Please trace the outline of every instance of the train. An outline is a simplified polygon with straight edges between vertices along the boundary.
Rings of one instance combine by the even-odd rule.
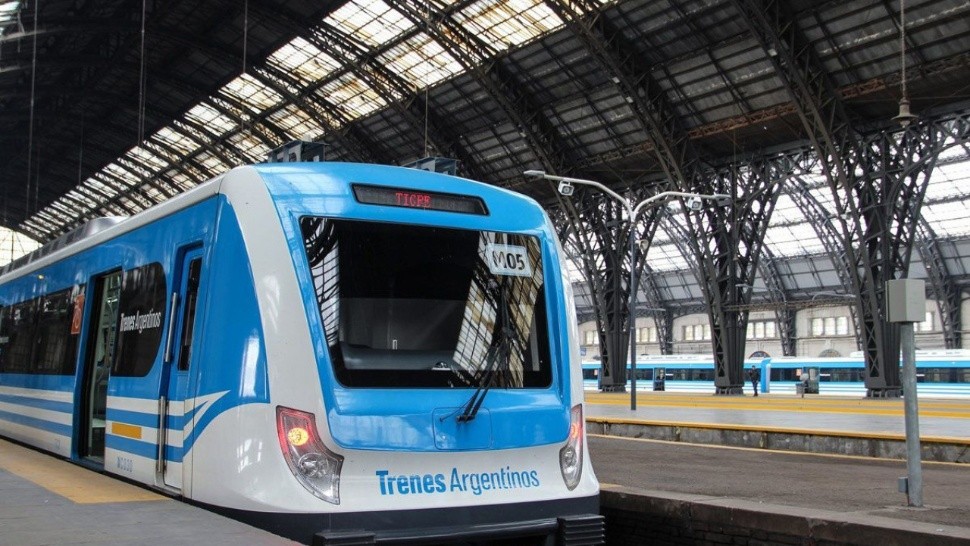
[[[745,372],[753,366],[760,371],[759,391],[777,394],[803,394],[802,390],[809,394],[853,396],[865,396],[864,375],[865,371],[864,358],[861,352],[855,352],[846,357],[777,357],[753,355],[744,361]],[[714,393],[714,367],[712,355],[692,354],[640,355],[637,362],[637,389],[701,393]],[[962,349],[916,350],[917,392],[919,396],[950,398],[970,397],[970,350]],[[585,389],[599,390],[598,378],[602,364],[597,361],[584,361],[582,365]],[[745,389],[750,389],[750,382],[745,382]]]
[[[548,216],[535,200],[496,186],[418,169],[364,164],[283,162],[237,167],[180,195],[126,219],[99,219],[0,269],[0,436],[138,483],[307,544],[511,540],[593,544],[604,534],[596,480],[586,444],[582,377],[574,305],[560,245]]]

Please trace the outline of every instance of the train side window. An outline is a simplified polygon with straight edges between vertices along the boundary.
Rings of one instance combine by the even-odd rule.
[[[195,258],[190,262],[186,287],[183,323],[180,345],[178,368],[179,371],[187,371],[189,367],[196,314],[197,302],[200,280],[202,258]]]
[[[167,286],[163,266],[157,262],[124,271],[122,281],[120,300],[120,316],[118,332],[118,344],[111,372],[113,376],[143,377],[148,374],[157,359],[162,340],[163,318],[166,308]]]
[[[0,353],[0,371],[7,373],[30,373],[32,368],[33,354],[36,345],[34,341],[34,332],[36,325],[35,316],[36,300],[30,300],[7,307],[7,316],[4,321],[4,331],[1,337],[6,340]]]
[[[78,333],[72,333],[72,322],[74,310],[74,296],[80,288],[76,287],[49,294],[40,299],[36,332],[37,344],[37,355],[33,373],[44,374],[72,375],[75,371],[78,340]]]

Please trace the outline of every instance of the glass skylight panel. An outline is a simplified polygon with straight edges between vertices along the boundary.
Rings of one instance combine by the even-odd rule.
[[[268,58],[268,62],[287,73],[292,75],[305,84],[312,83],[323,79],[333,72],[341,68],[341,64],[330,56],[302,38],[298,37],[278,50]]]
[[[970,197],[970,161],[959,162],[937,165],[931,175],[927,188],[925,197],[927,201],[951,198],[956,196],[963,197]]]
[[[200,147],[200,144],[189,137],[166,126],[160,130],[152,137],[164,143],[169,147],[174,149],[187,155],[193,152]]]
[[[180,172],[176,172],[168,177],[170,180],[184,190],[190,189],[196,185],[195,180],[184,173]]]
[[[0,2],[0,37],[10,28],[16,28],[17,13],[22,3],[18,0],[12,1]]]
[[[22,233],[5,228],[0,228],[0,255],[0,266],[5,265],[11,261],[16,259],[35,250],[41,246],[39,242]]]
[[[332,105],[341,109],[348,114],[351,120],[364,116],[386,105],[382,98],[364,82],[351,73],[346,73],[336,80],[329,82],[316,92],[320,97]]]
[[[281,95],[268,87],[249,74],[242,74],[224,86],[218,93],[231,98],[242,104],[253,114],[258,114],[280,103],[282,99]]]
[[[414,36],[405,42],[397,45],[378,57],[377,61],[385,65],[408,81],[417,89],[422,89],[461,72],[464,70],[461,64],[437,42],[427,35],[422,33]]]
[[[390,42],[415,26],[408,19],[381,0],[354,0],[344,5],[326,18],[325,22],[339,29],[346,34],[364,42],[371,47],[376,47]]]
[[[938,237],[946,238],[955,237],[965,237],[970,235],[970,198],[967,199],[926,204],[922,207],[921,214],[933,228]]]
[[[767,229],[764,239],[766,247],[777,257],[786,257],[819,253],[824,252],[824,246],[811,225],[806,222],[792,225],[771,226]]]
[[[112,197],[120,193],[114,187],[106,184],[97,178],[91,177],[86,180],[82,185],[90,187],[96,190],[102,194],[105,194]]]
[[[290,104],[285,107],[269,115],[267,119],[286,133],[293,139],[306,140],[312,141],[319,135],[325,132],[324,128],[309,114],[294,104]],[[317,115],[324,116],[318,112]]]
[[[225,165],[221,160],[206,151],[198,155],[196,160],[208,170],[207,176],[211,177],[221,173],[227,170],[232,166]]]
[[[504,50],[527,42],[562,25],[562,21],[549,9],[545,3],[532,0],[511,0],[503,2],[492,0],[482,0],[455,14],[454,19],[463,26],[470,29],[498,50]]]
[[[147,167],[153,174],[157,173],[166,168],[171,164],[168,160],[159,157],[147,147],[138,146],[133,148],[127,152],[126,157],[133,159],[134,164]]]
[[[155,203],[159,203],[167,200],[169,197],[154,186],[149,184],[143,184],[141,187],[142,192],[151,200],[155,202]]]
[[[205,103],[201,103],[190,109],[186,116],[187,118],[200,124],[217,135],[220,136],[234,129],[238,128],[239,123],[229,118],[221,113],[211,106]]]
[[[245,155],[250,162],[260,162],[265,160],[266,156],[270,149],[260,140],[253,137],[251,133],[246,132],[232,134],[227,140],[236,150]]]
[[[675,244],[657,244],[655,241],[650,247],[647,256],[648,263],[653,270],[658,272],[665,271],[669,271],[686,270],[690,268],[687,262]]]
[[[116,163],[111,163],[101,170],[112,175],[117,179],[124,180],[125,184],[131,186],[138,182],[137,181],[132,174],[120,166]]]

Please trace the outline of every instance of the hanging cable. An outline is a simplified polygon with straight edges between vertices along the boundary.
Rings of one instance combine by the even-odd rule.
[[[246,75],[247,71],[248,28],[248,0],[244,0],[243,40],[242,41],[242,75]],[[241,137],[245,137],[246,129],[246,116],[245,107],[241,105],[240,108],[240,127],[239,131]]]
[[[29,115],[28,142],[27,167],[27,183],[25,199],[25,218],[29,216],[31,211],[30,202],[31,181],[33,164],[33,141],[36,77],[37,53],[38,20],[39,8],[39,0],[35,0],[34,5],[34,29],[32,41],[33,45],[31,72],[31,85]]]
[[[425,74],[425,101],[424,124],[424,145],[425,157],[430,157],[431,153],[429,145],[429,106],[430,70],[432,66],[431,59],[426,59],[430,69]],[[431,15],[431,5],[430,0],[427,0],[426,5],[426,15],[428,28],[430,29],[432,24]]]
[[[139,88],[138,123],[138,140],[137,145],[141,146],[144,141],[145,119],[144,121],[146,104],[145,96],[146,90],[145,67],[145,49],[146,27],[146,6],[147,0],[142,0],[141,25],[140,61]]]
[[[899,102],[899,113],[893,119],[899,123],[904,130],[918,117],[911,112],[907,89],[906,60],[905,17],[905,0],[900,0],[900,55],[901,69],[900,73],[901,85],[901,98]]]

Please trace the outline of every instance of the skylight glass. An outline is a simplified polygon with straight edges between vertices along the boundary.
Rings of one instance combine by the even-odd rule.
[[[249,132],[234,133],[227,139],[232,146],[247,157],[252,163],[264,161],[270,149],[260,140],[256,138]]]
[[[470,29],[497,50],[504,50],[527,42],[562,25],[562,21],[555,14],[545,3],[532,0],[511,0],[503,2],[492,0],[482,0],[471,5],[454,15],[454,19],[463,26]]]
[[[224,86],[219,92],[223,95],[246,107],[251,114],[258,114],[282,101],[282,96],[259,81],[249,74],[243,74]]]
[[[41,246],[39,242],[21,233],[5,228],[0,228],[0,267],[16,259],[35,250]]]
[[[199,143],[187,136],[168,127],[160,129],[155,135],[149,138],[155,139],[163,143],[168,147],[184,154],[188,154],[199,148]]]
[[[364,116],[386,105],[380,95],[372,89],[364,82],[351,73],[346,73],[339,78],[328,83],[315,93],[323,100],[347,113],[351,120]]]
[[[17,13],[21,6],[20,0],[13,0],[15,1],[0,2],[0,37],[11,29],[16,28],[17,17]]]
[[[290,138],[295,139],[312,141],[325,132],[324,128],[311,116],[300,108],[291,104],[269,115],[267,119],[286,133]],[[316,115],[326,118],[322,113],[316,112]]]
[[[298,37],[282,47],[269,57],[268,62],[299,80],[304,84],[310,84],[323,79],[333,72],[341,68],[341,64],[330,56],[302,38]]]
[[[354,0],[344,5],[326,18],[325,22],[371,47],[375,48],[390,42],[415,26],[409,20],[380,0]]]
[[[211,106],[203,102],[190,109],[186,116],[187,118],[200,124],[210,130],[215,134],[221,136],[234,129],[238,128],[239,123],[229,118],[221,113]]]
[[[421,33],[394,47],[378,57],[378,62],[382,63],[411,83],[415,88],[422,89],[463,71],[462,65],[449,53],[443,49],[441,45],[426,34]]]

